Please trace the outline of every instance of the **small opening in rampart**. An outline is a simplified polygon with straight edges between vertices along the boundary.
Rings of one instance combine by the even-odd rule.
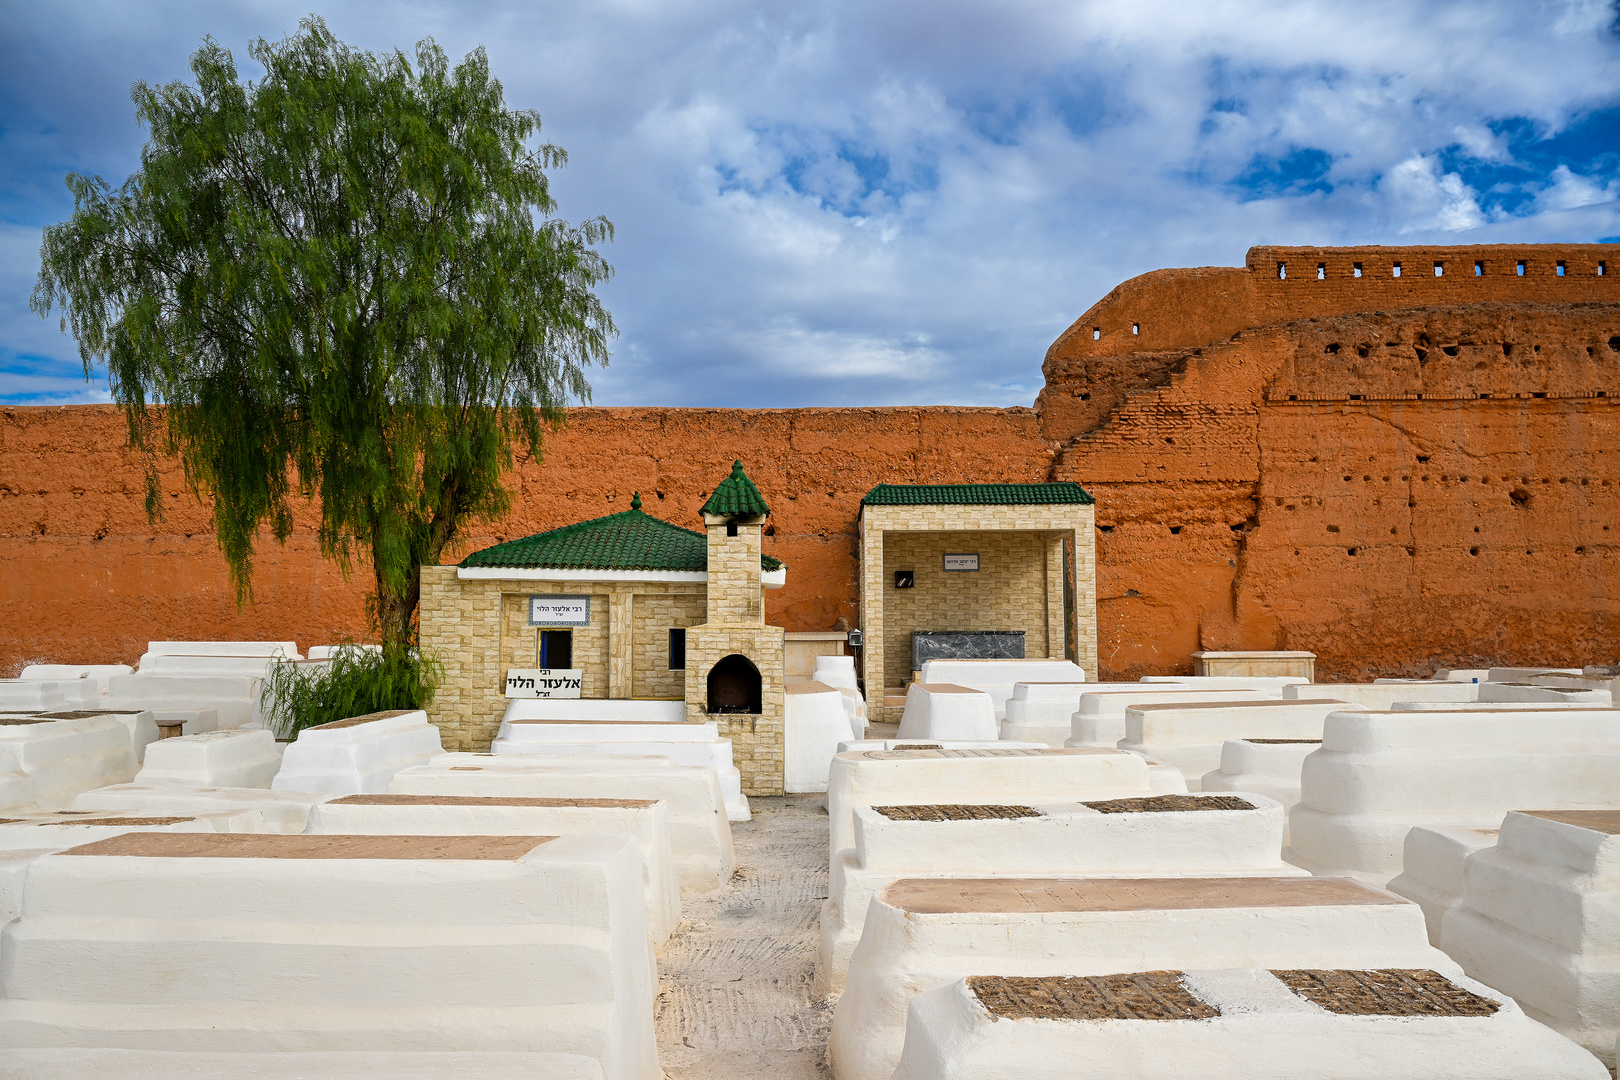
[[[1478,556],[1480,552],[1480,547],[1471,547],[1469,550],[1469,554],[1472,556]]]
[[[1608,341],[1608,345],[1611,350],[1614,351],[1620,352],[1620,336],[1612,336]]]
[[[1556,276],[1566,276],[1566,262],[1562,260],[1556,261]]]
[[[1400,278],[1402,271],[1402,267],[1401,263],[1397,262],[1392,265],[1392,276],[1396,278]]]
[[[1361,263],[1358,262],[1353,264],[1353,277],[1358,278],[1363,277],[1363,268]]]
[[[1324,263],[1319,263],[1316,268],[1317,272],[1316,275],[1318,280],[1324,280],[1326,276],[1326,267]]]
[[[1434,277],[1442,277],[1444,274],[1444,263],[1436,261],[1433,265]]]
[[[1140,323],[1132,323],[1132,335],[1139,335],[1140,331]]]
[[[1454,346],[1443,346],[1443,352],[1449,357],[1457,357],[1460,352],[1459,346],[1452,345]]]
[[[1286,263],[1280,262],[1277,265],[1277,276],[1279,280],[1285,280],[1287,276]]]
[[[1097,527],[1099,532],[1106,533],[1110,533],[1114,530],[1114,526],[1110,525],[1100,525]]]
[[[1525,276],[1527,268],[1527,262],[1524,260],[1519,260],[1516,264],[1516,270],[1517,276]]]
[[[1172,526],[1168,529],[1171,535],[1179,535],[1182,531],[1183,526]]]
[[[1341,347],[1339,343],[1331,343],[1325,347],[1325,352],[1330,355],[1335,355],[1339,352]]]
[[[1533,392],[1531,397],[1539,399],[1548,397],[1547,392]]]
[[[1093,339],[1096,340],[1100,339],[1102,335],[1101,329],[1094,327],[1093,330]]]
[[[1606,261],[1599,261],[1596,268],[1596,272],[1598,276],[1606,276]]]
[[[1485,270],[1485,264],[1481,261],[1475,261],[1474,266],[1474,275],[1477,277],[1484,276]]]
[[[1347,554],[1350,556],[1355,556],[1359,555],[1359,548],[1353,547],[1347,548]]]

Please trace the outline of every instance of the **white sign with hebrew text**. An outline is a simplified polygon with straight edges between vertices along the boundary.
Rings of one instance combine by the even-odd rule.
[[[591,620],[590,595],[530,595],[528,625],[533,626],[588,626]]]
[[[577,699],[581,697],[582,669],[508,669],[506,674],[505,698]]]

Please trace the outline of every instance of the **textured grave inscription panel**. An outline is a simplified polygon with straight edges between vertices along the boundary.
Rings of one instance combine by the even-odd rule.
[[[5,717],[0,719],[0,726],[20,726],[52,723],[52,719],[41,717]]]
[[[358,794],[331,800],[329,805],[424,806],[501,806],[567,808],[573,807],[596,808],[646,808],[655,805],[656,800],[581,798],[526,797],[437,795],[364,794]]]
[[[1081,804],[1102,813],[1128,813],[1143,812],[1150,813],[1256,809],[1250,802],[1234,796],[1196,796],[1176,794],[1100,801],[1088,801]]]
[[[930,804],[923,805],[872,806],[872,810],[891,820],[935,822],[948,821],[1008,819],[1038,817],[1042,814],[1033,807],[1012,805]]]
[[[1614,810],[1541,810],[1525,812],[1532,816],[1611,835],[1620,834],[1620,811]]]
[[[1373,905],[1401,904],[1407,902],[1395,895],[1343,878],[997,878],[901,879],[885,887],[880,894],[884,902],[913,914],[1004,913],[1020,915],[1064,912]]]
[[[1255,744],[1270,745],[1319,744],[1324,740],[1318,739],[1291,739],[1269,738],[1250,738],[1241,740]]]
[[[1194,996],[1185,986],[1180,971],[1155,971],[1088,977],[1018,977],[974,976],[966,979],[971,990],[988,1011],[997,1018],[1067,1020],[1178,1020],[1220,1017],[1219,1010]]]
[[[416,710],[393,710],[377,712],[360,716],[348,718],[312,727],[304,730],[330,730],[351,727],[370,722],[393,718]]]
[[[191,817],[118,817],[84,818],[72,817],[55,820],[35,822],[39,826],[126,826],[130,827],[166,825],[195,820]]]
[[[1348,707],[1348,703],[1335,699],[1261,699],[1257,700],[1233,700],[1209,702],[1163,703],[1146,703],[1127,706],[1134,711],[1147,712],[1174,710],[1204,710],[1219,709],[1268,710],[1295,706],[1332,705]]]
[[[940,750],[944,749],[943,744],[933,743],[918,743],[914,744],[902,744],[892,747],[893,750]]]
[[[516,860],[556,837],[536,836],[469,836],[226,834],[194,833],[130,833],[70,849],[65,855],[195,858],[442,860]]]
[[[1462,988],[1435,971],[1424,969],[1383,969],[1361,970],[1329,969],[1301,969],[1297,970],[1275,970],[1271,973],[1299,996],[1333,1013],[1344,1015],[1434,1016],[1492,1016],[1500,1007],[1498,1003]]]

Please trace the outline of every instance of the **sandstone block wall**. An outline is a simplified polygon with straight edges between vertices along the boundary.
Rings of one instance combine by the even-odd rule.
[[[743,792],[749,795],[782,795],[784,788],[783,748],[785,744],[783,659],[784,631],[778,627],[756,624],[708,624],[690,628],[687,641],[687,719],[694,722],[716,721],[720,737],[732,739],[733,761],[740,772]],[[707,675],[719,660],[732,653],[747,656],[761,672],[761,714],[707,713]]]

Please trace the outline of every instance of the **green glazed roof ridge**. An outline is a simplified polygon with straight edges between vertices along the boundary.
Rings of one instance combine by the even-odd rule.
[[[703,515],[730,517],[746,517],[767,516],[770,512],[758,488],[745,473],[740,458],[734,462],[730,475],[719,484],[700,510]]]
[[[458,566],[473,568],[702,572],[707,570],[707,535],[651,516],[633,505],[632,509],[498,544],[467,555]],[[761,555],[761,567],[769,573],[785,565],[773,557]]]
[[[1006,505],[1093,504],[1095,499],[1078,484],[1070,481],[1057,482],[908,485],[883,483],[876,486],[860,501],[863,506],[944,505]]]

